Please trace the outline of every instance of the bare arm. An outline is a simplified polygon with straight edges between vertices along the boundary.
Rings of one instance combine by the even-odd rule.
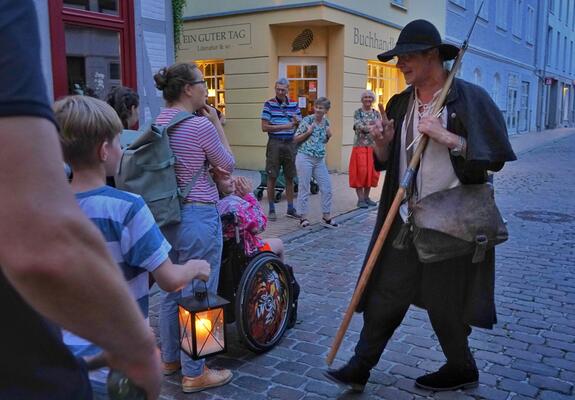
[[[310,124],[304,132],[301,132],[303,127],[302,125],[294,137],[293,140],[296,143],[301,143],[307,140],[311,136],[316,125],[315,121],[314,123]]]
[[[204,281],[208,280],[210,272],[210,264],[204,260],[190,260],[182,265],[172,263],[170,259],[166,259],[152,274],[159,286],[165,291],[172,292],[181,289],[194,279],[200,279]]]
[[[283,124],[273,125],[269,123],[269,121],[263,119],[261,120],[262,126],[262,131],[265,132],[270,133],[292,129],[293,129],[296,124],[293,120],[289,123],[287,124]]]
[[[147,390],[149,400],[157,398],[161,382],[160,363],[153,333],[143,318],[107,248],[98,230],[83,214],[75,202],[71,189],[65,179],[57,135],[54,125],[47,120],[33,117],[0,117],[0,185],[7,193],[0,197],[0,264],[7,279],[29,304],[43,315],[67,329],[86,338],[106,350],[111,365],[123,371],[138,385]]]
[[[231,155],[232,151],[224,131],[223,128],[223,123],[218,116],[216,111],[213,107],[206,105],[201,111],[212,123],[215,127],[219,137],[223,145]]]

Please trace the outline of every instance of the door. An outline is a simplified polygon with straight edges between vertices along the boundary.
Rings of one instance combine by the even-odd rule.
[[[519,131],[524,132],[528,130],[529,126],[529,94],[530,82],[526,81],[521,81],[521,97],[519,115]]]
[[[313,113],[313,106],[316,99],[326,95],[325,82],[326,67],[325,58],[315,57],[283,57],[279,59],[279,77],[286,77],[290,83],[288,97],[293,101],[297,101],[303,116],[305,116]]]
[[[517,88],[513,87],[508,87],[507,111],[507,124],[508,132],[512,134],[517,132],[518,113],[517,106],[517,102],[518,92]]]

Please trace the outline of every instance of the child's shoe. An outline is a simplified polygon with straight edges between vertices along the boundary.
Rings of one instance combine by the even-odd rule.
[[[221,386],[226,384],[232,380],[233,375],[231,371],[226,369],[220,370],[209,369],[206,365],[202,374],[197,377],[193,377],[183,376],[182,381],[182,391],[185,393],[192,393],[202,391],[206,389]]]

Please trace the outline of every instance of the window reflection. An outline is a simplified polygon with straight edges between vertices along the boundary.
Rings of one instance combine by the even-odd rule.
[[[70,94],[84,94],[103,99],[112,87],[121,85],[120,41],[118,32],[108,30],[70,26],[65,26],[66,59],[68,74],[68,86]]]
[[[96,12],[101,13],[112,15],[119,15],[118,8],[118,0],[63,0],[64,7]]]

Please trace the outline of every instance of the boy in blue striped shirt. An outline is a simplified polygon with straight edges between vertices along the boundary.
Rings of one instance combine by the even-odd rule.
[[[56,102],[54,106],[55,116],[60,128],[60,139],[66,162],[71,166],[73,174],[71,184],[80,207],[99,229],[104,237],[110,252],[124,275],[130,289],[138,303],[144,316],[148,318],[149,274],[150,272],[160,287],[167,291],[178,291],[194,279],[208,280],[210,270],[209,264],[203,260],[191,260],[182,265],[174,265],[167,256],[171,247],[160,231],[149,209],[141,197],[106,185],[106,177],[115,175],[118,169],[122,154],[119,137],[123,127],[121,122],[115,111],[106,103],[97,99],[85,96],[69,96]],[[75,354],[81,356],[89,356],[100,352],[97,347],[66,331],[65,340]]]

